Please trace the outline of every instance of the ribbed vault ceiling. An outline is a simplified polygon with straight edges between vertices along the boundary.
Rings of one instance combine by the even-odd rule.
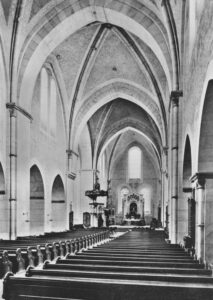
[[[60,94],[62,98],[67,137],[67,147],[77,151],[82,130],[88,125],[90,134],[94,166],[96,164],[102,150],[111,151],[110,158],[119,156],[121,140],[125,140],[127,146],[134,141],[141,144],[155,161],[160,164],[162,149],[167,146],[167,128],[169,101],[169,96],[172,90],[178,89],[179,63],[179,48],[176,29],[170,1],[140,0],[113,0],[99,1],[79,0],[75,1],[67,0],[50,0],[6,1],[1,0],[0,13],[5,16],[5,26],[10,26],[12,39],[11,59],[8,63],[8,73],[15,78],[16,94],[19,104],[30,111],[30,102],[37,77],[43,65],[50,65],[54,71]],[[19,23],[9,21],[9,9],[13,9],[16,16],[15,20],[19,19]],[[23,35],[17,35],[20,25]]]

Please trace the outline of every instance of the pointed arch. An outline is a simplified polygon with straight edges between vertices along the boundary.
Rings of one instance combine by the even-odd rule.
[[[37,165],[33,165],[30,169],[30,234],[33,235],[43,234],[44,232],[44,185],[42,176],[40,171]]]
[[[65,190],[63,182],[61,176],[58,174],[55,178],[52,187],[52,201],[51,199],[52,207],[52,230],[55,231],[61,231],[66,229],[66,218],[64,217],[66,214],[66,207],[65,194]]]
[[[185,143],[184,157],[183,166],[183,187],[188,187],[189,185],[189,180],[192,174],[192,162],[191,149],[191,145],[190,140],[188,135],[187,135]]]
[[[204,205],[205,223],[204,239],[205,241],[205,257],[207,261],[211,261],[213,256],[211,251],[212,247],[213,225],[213,221],[212,217],[213,213],[213,207],[212,203],[213,193],[213,180],[211,177],[213,169],[213,123],[212,119],[213,113],[213,103],[212,99],[213,97],[213,93],[212,64],[212,60],[207,75],[212,76],[207,83],[207,87],[206,87],[203,105],[201,118],[200,129],[199,143],[198,154],[198,173],[204,173],[209,174],[209,178],[206,178],[205,193],[205,207]],[[198,233],[196,231],[196,238]]]
[[[213,128],[212,123],[213,107],[213,103],[212,99],[213,95],[213,79],[211,79],[208,83],[205,96],[202,114],[200,133],[199,147],[198,160],[198,171],[201,172],[212,172],[213,168]]]
[[[150,115],[156,125],[159,129],[159,133],[163,144],[165,145],[167,142],[166,136],[166,132],[164,127],[158,106],[155,100],[151,94],[147,91],[145,89],[141,89],[137,86],[132,83],[125,80],[120,81],[112,80],[103,85],[99,86],[95,91],[88,95],[86,97],[82,103],[83,103],[76,113],[74,122],[72,130],[74,134],[72,144],[71,142],[71,147],[77,151],[78,140],[81,133],[84,127],[87,122],[96,111],[102,106],[118,98],[137,104],[139,106]]]

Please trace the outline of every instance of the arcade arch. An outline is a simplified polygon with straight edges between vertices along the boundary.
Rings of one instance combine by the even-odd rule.
[[[58,231],[62,231],[66,229],[66,218],[63,216],[66,216],[66,211],[65,192],[64,185],[62,179],[60,175],[57,175],[54,180],[52,187],[52,202],[51,200],[52,206],[52,215],[51,213],[52,221],[52,231],[56,232]]]
[[[201,215],[203,209],[205,216],[205,232],[200,233],[198,228],[196,228],[196,233],[203,237],[203,241],[197,240],[197,246],[200,250],[199,255],[203,256],[204,250],[204,244],[205,246],[205,258],[208,262],[213,259],[213,255],[210,250],[212,246],[213,228],[213,221],[212,217],[213,213],[213,206],[212,202],[213,192],[213,139],[213,128],[212,124],[213,108],[213,104],[212,100],[213,94],[213,79],[209,79],[206,90],[205,95],[202,113],[200,132],[199,146],[198,155],[198,183],[205,192],[202,196],[201,200],[197,192],[195,196],[198,208],[197,223],[203,222],[203,215]]]
[[[183,168],[183,187],[189,187],[190,185],[190,178],[192,175],[192,165],[191,150],[191,146],[189,138],[189,137],[187,134],[185,145],[184,157]]]
[[[45,201],[44,188],[43,179],[40,171],[37,165],[33,165],[30,169],[30,234],[33,235],[43,234],[44,232],[44,217]]]

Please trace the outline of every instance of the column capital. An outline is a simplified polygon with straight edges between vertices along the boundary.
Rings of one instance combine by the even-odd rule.
[[[208,179],[213,179],[213,172],[198,172],[194,174],[190,179],[191,183],[196,183],[196,187],[197,189],[204,188],[204,186],[207,178]]]
[[[66,151],[68,158],[68,159],[72,158],[72,151],[70,149],[66,150]]]
[[[191,193],[192,191],[192,187],[183,187],[183,193]]]
[[[68,159],[72,158],[72,155],[75,155],[78,159],[79,155],[71,149],[67,149],[66,152],[68,156]]]
[[[173,91],[171,91],[170,100],[170,106],[172,103],[173,107],[180,105],[179,104],[179,98],[183,96],[183,91],[177,90]]]
[[[11,116],[16,117],[16,112],[18,111],[26,117],[31,121],[33,120],[33,117],[24,109],[16,104],[17,103],[12,102],[8,102],[7,104],[6,102],[6,108],[9,109]]]
[[[10,117],[12,117],[16,118],[17,116],[17,112],[14,105],[13,104],[15,103],[6,103],[6,107],[9,111],[10,115]]]
[[[162,151],[163,149],[163,153],[166,157],[168,155],[168,151],[169,147],[167,146],[163,146]]]
[[[71,173],[67,173],[69,174],[67,175],[69,179],[74,180],[75,180],[76,176],[76,173],[73,172],[69,172]]]

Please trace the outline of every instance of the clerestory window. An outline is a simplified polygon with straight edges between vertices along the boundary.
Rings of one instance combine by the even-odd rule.
[[[41,127],[47,131],[54,135],[56,131],[57,113],[57,90],[56,83],[54,77],[45,69],[47,68],[42,68],[41,72],[40,97],[40,115]]]

